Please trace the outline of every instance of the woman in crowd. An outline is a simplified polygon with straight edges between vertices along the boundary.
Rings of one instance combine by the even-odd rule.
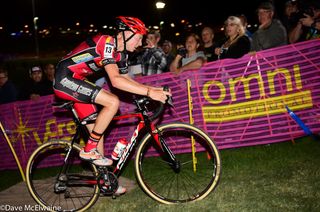
[[[250,51],[251,45],[250,39],[245,35],[245,29],[241,22],[240,18],[239,18],[235,16],[229,16],[227,20],[225,22],[225,32],[226,38],[221,42],[222,44],[221,46],[216,48],[215,50],[215,54],[217,55],[219,59],[230,58],[239,58],[241,57]]]
[[[178,74],[185,70],[198,69],[206,62],[206,58],[203,51],[199,51],[199,49],[201,41],[199,36],[193,33],[187,37],[185,44],[185,48],[183,47],[178,48],[176,57],[173,61],[170,66],[170,71],[176,74]]]

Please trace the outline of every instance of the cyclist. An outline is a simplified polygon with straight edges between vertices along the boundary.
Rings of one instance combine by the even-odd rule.
[[[127,72],[127,51],[133,52],[138,47],[142,45],[142,37],[146,34],[147,29],[142,21],[134,17],[128,17],[120,16],[116,18],[116,32],[115,36],[103,35],[97,35],[83,42],[63,58],[57,65],[56,70],[54,84],[54,91],[57,97],[75,102],[74,107],[81,120],[95,120],[95,124],[88,124],[87,127],[89,129],[90,135],[85,147],[80,152],[80,158],[91,161],[96,165],[101,166],[108,166],[112,165],[112,160],[104,157],[103,134],[113,117],[117,112],[120,103],[118,97],[110,92],[86,80],[86,76],[97,73],[101,70],[105,70],[113,87],[129,92],[140,95],[144,95],[158,101],[165,102],[167,98],[167,95],[171,96],[171,92],[163,91],[163,88],[144,85],[131,79]],[[102,109],[98,112],[95,104],[101,105]],[[124,193],[126,189],[118,187],[121,191],[117,193]]]

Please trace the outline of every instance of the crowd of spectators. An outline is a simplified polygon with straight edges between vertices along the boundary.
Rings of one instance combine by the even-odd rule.
[[[143,76],[168,72],[179,74],[186,70],[201,68],[204,64],[227,58],[239,58],[248,53],[254,52],[312,39],[320,38],[320,0],[287,0],[284,5],[284,10],[282,14],[278,15],[275,7],[272,1],[265,1],[260,3],[256,9],[256,16],[259,22],[258,28],[254,31],[249,31],[247,19],[244,14],[238,15],[233,15],[226,18],[224,25],[224,36],[221,38],[215,38],[215,27],[207,25],[203,27],[200,34],[192,33],[185,34],[185,40],[183,44],[174,43],[168,39],[162,41],[160,31],[150,30],[147,35],[143,46],[136,51],[129,54],[128,64],[130,73],[132,77]],[[42,67],[38,66],[31,67],[29,71],[30,79],[26,80],[25,84],[21,86],[17,86],[9,80],[8,70],[0,67],[0,104],[6,103],[18,100],[36,100],[40,96],[52,94],[52,83],[54,76],[55,64],[46,64]],[[102,87],[106,80],[102,77],[95,83]]]
[[[143,71],[142,75],[148,75],[170,71],[176,74],[187,70],[200,68],[203,64],[227,58],[239,58],[246,54],[277,47],[289,44],[312,39],[320,37],[320,1],[316,0],[287,0],[283,6],[285,7],[283,14],[278,15],[275,7],[272,1],[262,1],[255,10],[259,25],[255,31],[249,31],[247,18],[244,14],[229,16],[225,21],[223,38],[215,38],[214,27],[207,25],[203,27],[200,35],[201,39],[196,33],[187,34],[186,39],[184,44],[174,44],[168,40],[161,42],[161,37],[159,31],[155,44],[152,44],[153,47],[158,46],[160,42],[165,56],[162,52],[157,54],[158,58],[158,62],[152,61],[159,66],[155,72],[155,66],[148,68],[149,64],[145,62],[149,59],[150,55],[145,53],[153,49],[145,45],[144,51],[144,55],[139,54],[139,63],[134,63],[142,67]],[[164,68],[164,57],[167,64],[165,69],[159,67],[161,63]],[[137,60],[136,57],[132,57],[132,61]]]
[[[41,66],[34,66],[28,69],[29,78],[24,80],[23,84],[19,86],[15,85],[9,78],[8,70],[4,68],[0,68],[0,104],[8,103],[13,102],[19,100],[38,100],[42,96],[53,94],[53,81],[55,70],[55,65],[50,63],[43,65],[43,69]]]

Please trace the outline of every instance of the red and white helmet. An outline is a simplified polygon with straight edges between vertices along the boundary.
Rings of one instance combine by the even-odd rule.
[[[118,16],[116,22],[117,30],[120,31],[124,31],[129,30],[136,34],[139,34],[146,35],[147,31],[147,29],[145,26],[145,25],[140,19],[133,17]]]

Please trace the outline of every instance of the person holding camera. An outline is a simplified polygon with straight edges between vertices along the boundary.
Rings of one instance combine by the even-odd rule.
[[[176,74],[178,74],[186,70],[197,69],[201,68],[204,63],[206,62],[206,58],[203,51],[199,51],[201,41],[199,36],[193,33],[192,33],[186,37],[185,47],[181,46],[181,47],[177,46],[177,54],[170,66],[170,71]]]
[[[299,12],[295,15],[299,18],[296,25],[289,33],[289,43],[294,43],[313,39],[320,38],[320,2],[318,1],[312,1],[306,6],[300,6]]]

